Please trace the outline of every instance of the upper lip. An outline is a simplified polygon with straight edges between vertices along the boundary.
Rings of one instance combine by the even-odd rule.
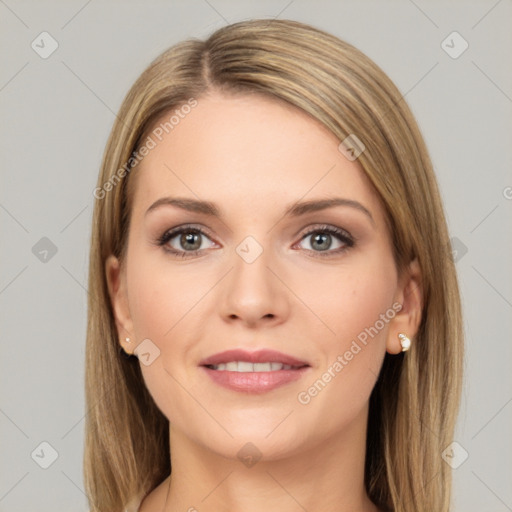
[[[232,349],[215,354],[204,359],[199,364],[200,366],[215,365],[236,361],[244,361],[254,363],[277,362],[287,365],[301,367],[310,365],[306,362],[298,359],[286,354],[274,350],[264,349],[250,352],[242,349]]]

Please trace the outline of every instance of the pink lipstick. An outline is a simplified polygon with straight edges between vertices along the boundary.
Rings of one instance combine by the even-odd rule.
[[[232,390],[250,393],[263,393],[272,390],[301,378],[310,367],[308,363],[283,353],[268,349],[251,352],[239,349],[234,349],[215,354],[201,361],[200,366],[215,383]]]

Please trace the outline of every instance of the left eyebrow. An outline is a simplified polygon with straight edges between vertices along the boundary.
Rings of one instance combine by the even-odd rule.
[[[371,213],[367,208],[357,201],[343,198],[329,198],[331,199],[317,200],[313,200],[295,203],[287,208],[285,211],[285,215],[289,215],[295,217],[337,206],[346,206],[354,208],[366,214],[374,225],[375,222]]]
[[[313,200],[294,203],[285,209],[284,216],[298,217],[310,213],[338,206],[345,206],[357,209],[366,215],[371,220],[372,224],[376,224],[369,210],[363,205],[357,201],[343,198],[329,198],[331,199]],[[220,210],[216,204],[211,202],[189,198],[175,197],[163,197],[154,202],[147,210],[145,216],[151,211],[165,205],[173,206],[188,211],[221,218]]]

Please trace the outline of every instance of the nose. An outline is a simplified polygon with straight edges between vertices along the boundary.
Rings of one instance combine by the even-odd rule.
[[[279,277],[275,260],[271,261],[270,250],[265,250],[253,261],[244,257],[242,252],[233,254],[233,267],[224,281],[220,306],[220,312],[224,320],[229,323],[238,322],[252,328],[262,325],[268,326],[277,325],[285,321],[289,314],[290,305],[286,287]]]

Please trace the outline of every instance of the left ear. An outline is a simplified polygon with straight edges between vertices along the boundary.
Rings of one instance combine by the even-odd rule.
[[[387,352],[391,354],[396,354],[401,353],[402,349],[398,335],[402,333],[409,337],[413,343],[421,322],[423,302],[423,292],[421,270],[416,257],[408,266],[401,277],[399,285],[395,297],[395,302],[401,303],[402,307],[390,323],[386,348]]]

